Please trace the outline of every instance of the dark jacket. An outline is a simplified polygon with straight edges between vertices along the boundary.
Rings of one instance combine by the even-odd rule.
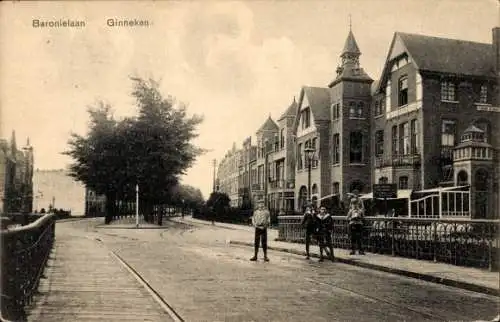
[[[327,213],[322,219],[319,215],[319,213],[316,217],[316,230],[318,234],[322,235],[326,234],[330,234],[333,230],[333,219],[331,215]]]
[[[302,227],[304,227],[308,233],[310,233],[314,232],[316,224],[315,223],[315,217],[314,213],[310,212],[306,212],[308,213],[304,213],[301,223]]]

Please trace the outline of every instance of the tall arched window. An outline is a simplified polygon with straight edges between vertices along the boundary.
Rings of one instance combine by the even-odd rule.
[[[311,192],[312,194],[316,194],[318,193],[318,189],[317,184],[313,184],[312,187]]]
[[[307,192],[307,187],[303,186],[302,186],[299,191],[298,202],[299,211],[303,211],[306,204],[308,195]]]
[[[339,182],[334,182],[333,185],[332,194],[339,194],[340,192],[340,186]]]
[[[467,185],[468,183],[468,174],[465,170],[461,170],[457,175],[457,183],[455,183],[459,186],[463,185]]]

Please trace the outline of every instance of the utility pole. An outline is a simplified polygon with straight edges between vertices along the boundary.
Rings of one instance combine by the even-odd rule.
[[[135,212],[136,218],[136,228],[140,227],[139,226],[139,186],[140,185],[136,184],[136,208],[135,206],[136,214]]]
[[[215,159],[214,158],[212,162],[213,168],[213,192],[217,191],[216,190],[216,170],[217,160]]]

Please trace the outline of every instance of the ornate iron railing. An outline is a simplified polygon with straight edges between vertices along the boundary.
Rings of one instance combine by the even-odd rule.
[[[1,294],[1,320],[6,321],[10,320],[17,321],[21,321],[26,318],[25,314],[24,307],[32,302],[33,298],[41,277],[54,242],[56,216],[52,214],[47,214],[30,224],[10,230],[4,230],[0,231],[2,245],[1,280],[0,290]]]
[[[453,219],[382,217],[366,217],[363,242],[364,248],[369,252],[447,263],[460,266],[467,266],[488,269],[494,271],[499,271],[499,261],[500,257],[499,244],[499,220],[465,220]],[[295,242],[303,242],[305,233],[300,224],[301,216],[280,216],[278,219],[279,239],[284,241]],[[350,249],[349,227],[346,217],[334,216],[333,247]]]
[[[397,155],[381,156],[375,158],[375,167],[378,168],[389,166],[397,167],[402,166],[400,167],[407,166],[416,166],[421,164],[421,158],[420,154],[415,154],[401,155]]]

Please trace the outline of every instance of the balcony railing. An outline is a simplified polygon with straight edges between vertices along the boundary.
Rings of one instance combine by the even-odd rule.
[[[1,246],[2,252],[1,275],[1,320],[23,321],[26,317],[25,306],[31,304],[38,285],[54,242],[56,215],[48,214],[39,218],[35,221],[22,227],[1,231]]]
[[[294,187],[294,182],[291,180],[273,180],[275,181],[270,181],[270,186],[269,184],[270,189],[276,189],[274,190],[281,189],[293,189]]]
[[[363,243],[366,250],[375,253],[447,263],[460,266],[467,266],[488,269],[492,271],[499,271],[500,250],[499,243],[499,228],[500,220],[475,220],[445,219],[390,217],[365,217],[365,221]],[[279,239],[292,242],[304,242],[305,232],[301,224],[301,216],[279,216]],[[334,216],[334,222],[333,241],[336,248],[350,249],[349,228],[347,217],[341,216]]]
[[[407,155],[396,155],[380,157],[376,157],[375,162],[375,167],[378,168],[390,166],[394,167],[415,166],[420,165],[421,161],[421,157],[420,154],[411,154]]]

